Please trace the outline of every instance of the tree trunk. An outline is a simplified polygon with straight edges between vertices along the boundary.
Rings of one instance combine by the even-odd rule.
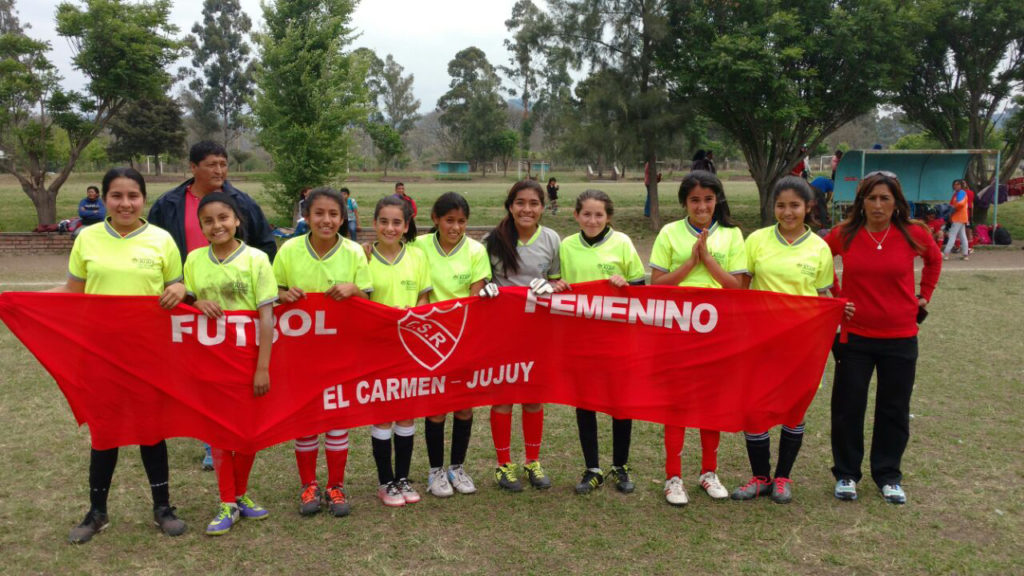
[[[653,138],[645,138],[644,143],[646,164],[649,169],[645,176],[649,183],[647,187],[647,192],[649,203],[649,222],[651,230],[657,232],[662,228],[662,219],[660,215],[660,207],[658,193],[659,182],[658,181],[657,156],[654,150],[654,142]]]
[[[51,193],[44,187],[36,187],[26,188],[23,186],[24,191],[32,201],[36,209],[38,225],[48,225],[57,223],[56,193]]]
[[[158,153],[155,157],[156,161],[156,175],[159,176],[163,174],[163,165],[162,160],[159,154]]]

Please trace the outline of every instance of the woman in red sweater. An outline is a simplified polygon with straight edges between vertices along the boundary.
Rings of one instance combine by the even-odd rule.
[[[872,373],[877,370],[876,407],[870,454],[871,475],[887,502],[901,505],[907,501],[901,485],[901,459],[909,438],[909,410],[918,353],[916,321],[931,298],[941,271],[942,254],[925,226],[909,219],[909,208],[896,175],[889,172],[873,172],[861,179],[850,216],[832,230],[825,239],[833,254],[842,257],[842,284],[836,283],[835,294],[847,298],[855,305],[856,313],[847,323],[848,341],[837,335],[833,350],[836,366],[831,404],[832,422],[833,473],[837,481],[834,494],[839,500],[856,500],[864,450],[864,418]],[[919,293],[915,288],[914,261],[918,256],[924,260]]]

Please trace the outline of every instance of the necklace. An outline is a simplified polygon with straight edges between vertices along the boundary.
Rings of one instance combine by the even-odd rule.
[[[886,227],[885,232],[881,240],[876,240],[874,236],[868,231],[866,227],[864,229],[867,234],[871,240],[875,242],[877,246],[877,250],[882,251],[882,246],[884,242],[887,237],[888,233],[891,228],[891,225]]]

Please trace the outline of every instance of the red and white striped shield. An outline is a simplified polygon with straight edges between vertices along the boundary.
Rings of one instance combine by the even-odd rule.
[[[450,308],[444,309],[435,307],[423,315],[409,311],[398,323],[398,333],[401,342],[410,356],[426,369],[433,370],[440,366],[452,353],[456,347],[462,334],[466,320],[466,308],[459,302]]]

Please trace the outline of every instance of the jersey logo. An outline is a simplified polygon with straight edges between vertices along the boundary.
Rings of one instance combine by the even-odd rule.
[[[424,315],[409,311],[398,323],[398,333],[401,342],[411,357],[427,370],[434,370],[450,357],[460,340],[466,321],[466,309],[460,302],[448,309],[434,308]]]

